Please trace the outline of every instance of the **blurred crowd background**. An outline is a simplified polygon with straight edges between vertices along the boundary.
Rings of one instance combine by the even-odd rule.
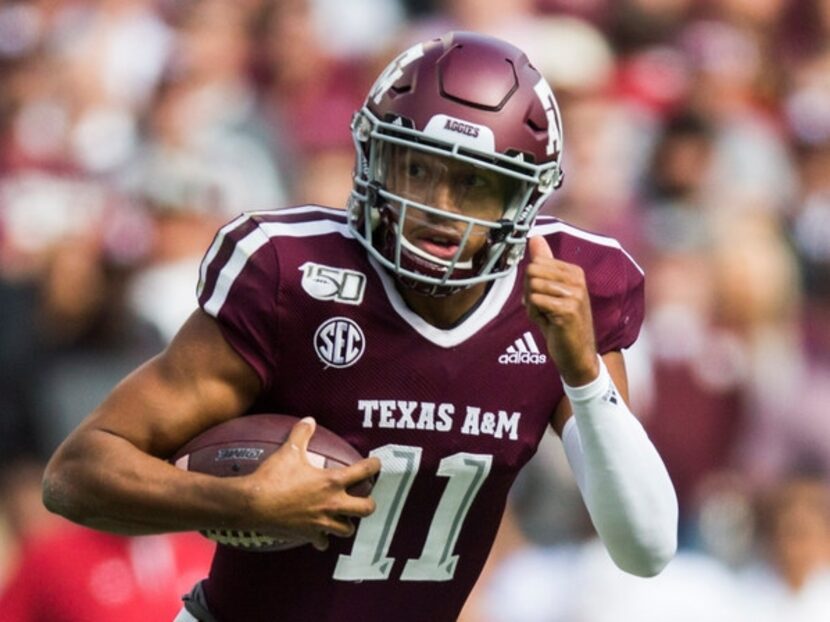
[[[39,503],[41,466],[60,441],[130,369],[160,350],[195,306],[196,267],[216,228],[242,211],[310,203],[344,207],[351,184],[353,149],[347,124],[378,72],[401,48],[452,29],[483,31],[519,44],[552,84],[564,116],[564,185],[544,210],[576,225],[619,238],[647,273],[647,316],[641,339],[627,354],[633,405],[666,461],[681,502],[681,553],[662,576],[647,581],[618,572],[596,542],[555,436],[548,439],[518,483],[492,558],[463,616],[466,622],[727,621],[822,622],[830,616],[830,0],[0,0],[0,615],[3,621],[168,620],[178,611],[177,597],[206,569],[211,545],[195,535],[122,538],[83,530],[48,515]]]

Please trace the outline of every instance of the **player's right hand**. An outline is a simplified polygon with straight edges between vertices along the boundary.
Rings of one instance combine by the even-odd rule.
[[[368,517],[375,509],[375,503],[370,497],[359,497],[348,494],[347,489],[356,484],[377,474],[381,466],[378,458],[369,457],[347,467],[320,469],[310,463],[307,454],[309,442],[316,428],[315,420],[308,417],[294,425],[288,438],[282,447],[262,463],[256,471],[244,477],[250,500],[252,519],[250,528],[264,534],[285,538],[305,538],[319,551],[328,548],[328,536],[351,537],[356,528],[349,517]]]

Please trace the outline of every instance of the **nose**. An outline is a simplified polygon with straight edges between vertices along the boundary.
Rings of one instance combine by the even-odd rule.
[[[460,212],[460,208],[457,195],[452,186],[446,179],[442,178],[436,182],[433,188],[432,205],[433,206],[444,211],[456,213]]]

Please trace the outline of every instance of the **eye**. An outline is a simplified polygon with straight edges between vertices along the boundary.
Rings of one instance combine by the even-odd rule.
[[[461,176],[460,182],[463,187],[470,189],[476,189],[487,188],[489,185],[488,179],[483,175],[476,173],[471,173]]]
[[[422,179],[426,178],[427,174],[427,168],[423,164],[416,162],[411,162],[407,165],[406,172],[407,176],[412,179]]]

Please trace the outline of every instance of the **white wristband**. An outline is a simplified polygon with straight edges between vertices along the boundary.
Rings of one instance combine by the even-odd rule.
[[[602,397],[606,391],[612,390],[616,393],[616,389],[602,357],[598,356],[599,373],[597,377],[587,384],[575,387],[568,385],[563,379],[563,388],[572,405],[576,403],[586,402],[596,397]]]

